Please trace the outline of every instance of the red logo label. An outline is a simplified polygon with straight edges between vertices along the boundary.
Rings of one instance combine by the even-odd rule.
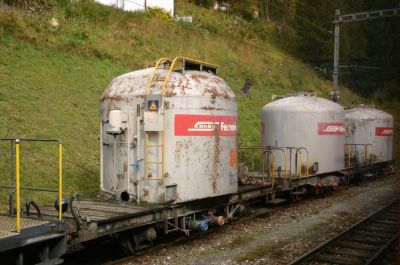
[[[321,135],[344,135],[345,133],[345,124],[343,123],[318,123],[318,134]]]
[[[394,130],[393,128],[377,127],[375,129],[375,135],[378,136],[393,136],[394,134]]]
[[[223,136],[236,136],[237,126],[237,118],[234,116],[223,116],[201,115],[179,114],[175,114],[175,136],[212,136],[216,135]]]

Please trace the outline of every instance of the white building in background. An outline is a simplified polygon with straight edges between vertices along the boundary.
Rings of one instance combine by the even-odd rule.
[[[111,6],[122,9],[126,11],[143,11],[147,9],[148,8],[160,8],[166,10],[172,17],[174,14],[174,0],[95,0],[95,1],[104,5]]]

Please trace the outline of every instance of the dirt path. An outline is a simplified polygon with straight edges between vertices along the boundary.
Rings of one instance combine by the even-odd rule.
[[[288,208],[273,211],[264,217],[256,218],[245,223],[227,226],[220,232],[207,235],[202,238],[183,244],[166,248],[157,253],[141,257],[135,264],[196,264],[200,265],[217,264],[286,264],[352,224],[394,200],[400,197],[400,181],[398,176],[393,175],[354,186],[344,187],[325,197],[307,200],[293,204]]]

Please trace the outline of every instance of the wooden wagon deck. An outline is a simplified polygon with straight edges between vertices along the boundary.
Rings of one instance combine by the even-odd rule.
[[[92,222],[100,222],[109,220],[125,216],[131,216],[137,214],[142,214],[146,212],[157,210],[165,207],[165,205],[155,204],[151,204],[145,203],[137,204],[133,202],[126,202],[114,200],[108,200],[100,198],[90,198],[85,200],[77,201],[73,201],[73,208],[77,216],[79,216],[83,221]],[[45,216],[58,216],[58,211],[52,206],[45,206],[41,208],[41,213]],[[63,218],[70,219],[74,219],[70,211],[63,214]]]

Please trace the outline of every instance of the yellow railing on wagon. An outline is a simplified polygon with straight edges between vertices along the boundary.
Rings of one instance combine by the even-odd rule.
[[[62,142],[58,139],[40,139],[12,138],[0,138],[0,141],[6,141],[11,142],[11,149],[10,147],[11,159],[15,161],[11,161],[11,168],[15,166],[15,176],[11,176],[15,178],[15,187],[11,184],[10,186],[0,186],[0,188],[9,188],[12,193],[15,188],[15,196],[16,225],[16,229],[17,233],[20,233],[21,227],[21,189],[30,190],[52,192],[57,192],[58,194],[59,211],[58,218],[60,222],[62,219],[62,213],[63,177],[63,164],[62,155],[63,151],[62,147]],[[54,142],[58,144],[58,190],[53,190],[28,187],[21,187],[21,175],[20,171],[21,167],[21,142]],[[10,207],[10,213],[13,213],[12,201]]]

